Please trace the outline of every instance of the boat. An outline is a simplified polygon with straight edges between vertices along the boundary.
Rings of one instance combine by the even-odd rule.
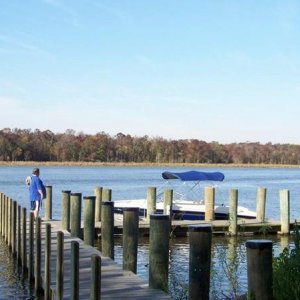
[[[191,199],[186,196],[190,193],[181,193],[173,190],[173,196],[174,194],[172,209],[172,218],[179,220],[205,220],[205,205],[204,200]],[[197,186],[202,182],[206,181],[211,182],[222,182],[225,177],[223,173],[219,172],[188,171],[186,172],[172,172],[166,171],[162,173],[162,177],[167,183],[171,183],[173,181],[179,181],[185,184],[188,183],[192,183],[189,191],[195,191]],[[140,215],[144,217],[147,215],[147,199],[135,199],[133,200],[118,200],[114,201],[114,209],[115,213],[123,214],[123,208],[134,207],[138,207]],[[214,208],[215,220],[225,220],[229,219],[229,206],[223,203],[219,204],[216,203]],[[251,219],[256,219],[256,212],[252,211],[247,208],[242,206],[237,206],[237,214],[238,218]],[[163,200],[158,197],[156,204],[156,213],[161,214],[164,212],[164,205]]]

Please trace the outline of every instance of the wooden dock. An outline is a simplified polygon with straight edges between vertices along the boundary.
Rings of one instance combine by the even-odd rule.
[[[228,232],[229,224],[229,220],[215,220],[211,221],[197,220],[172,220],[171,225],[171,234],[176,237],[186,236],[188,232],[188,227],[195,225],[210,224],[212,227],[212,233],[215,235],[226,235]],[[281,229],[281,225],[280,221],[276,220],[268,220],[264,222],[261,222],[255,219],[239,219],[237,223],[238,223],[238,231],[239,235],[262,234],[280,234]],[[123,219],[122,215],[115,214],[114,219],[114,231],[115,235],[122,235],[123,231]],[[149,228],[150,226],[149,221],[144,218],[140,218],[139,223],[139,235],[145,237],[149,236]],[[101,222],[95,222],[95,232],[96,236],[101,236]],[[61,220],[52,220],[51,224],[56,227],[61,227]],[[299,224],[300,220],[295,220],[292,222],[290,222],[290,231],[294,230],[295,224]],[[83,229],[83,222],[82,227]]]
[[[91,289],[91,257],[94,253],[101,257],[101,299],[171,299],[171,297],[160,290],[152,289],[148,288],[148,283],[143,280],[135,274],[131,272],[122,270],[122,266],[118,264],[108,257],[103,257],[102,253],[95,248],[84,244],[82,240],[78,238],[72,237],[68,231],[63,231],[64,235],[64,286],[63,299],[70,299],[71,285],[70,275],[71,265],[71,242],[76,240],[79,244],[79,280],[80,284],[79,291],[79,299],[90,299]],[[45,241],[45,228],[44,224],[49,223],[51,224],[51,282],[51,287],[52,299],[56,299],[56,281],[55,283],[56,276],[55,265],[56,267],[57,231],[61,231],[59,221],[43,221],[41,226],[42,240],[42,249],[44,249]],[[42,250],[41,273],[44,278],[44,250]]]
[[[51,213],[51,205],[45,205],[45,218],[39,227],[39,220],[35,222],[36,226],[33,231],[33,213],[29,219],[25,208],[21,208],[15,201],[1,193],[1,201],[0,210],[1,224],[0,229],[2,235],[12,251],[22,265],[23,270],[33,270],[33,265],[27,261],[27,257],[35,255],[36,260],[34,265],[35,287],[37,291],[41,288],[45,289],[46,285],[45,281],[46,257],[46,240],[46,224],[51,224],[51,242],[47,243],[51,245],[50,266],[50,297],[46,299],[57,299],[56,267],[58,254],[58,232],[62,232],[64,236],[63,243],[63,261],[57,265],[63,267],[63,299],[74,299],[71,295],[75,284],[79,286],[79,295],[75,299],[91,299],[92,273],[92,258],[95,254],[101,258],[101,289],[100,296],[104,299],[118,299],[122,298],[131,299],[172,299],[169,295],[165,294],[160,288],[167,290],[167,286],[159,287],[153,285],[156,289],[149,288],[149,283],[143,280],[133,273],[125,270],[118,264],[108,257],[102,244],[102,253],[79,238],[83,236],[82,231],[89,229],[84,235],[94,241],[101,233],[101,224],[105,233],[109,230],[111,241],[108,242],[113,246],[113,237],[123,234],[123,215],[113,214],[113,204],[110,200],[102,202],[102,223],[96,222],[97,214],[90,204],[95,202],[94,196],[84,198],[85,205],[84,222],[81,221],[81,204],[81,193],[75,193],[71,195],[71,211],[69,204],[67,212],[62,213],[62,220],[52,220]],[[210,234],[227,235],[230,231],[231,225],[235,223],[236,235],[248,234],[263,234],[278,233],[289,234],[295,227],[296,221],[290,223],[289,214],[289,205],[282,205],[281,213],[286,217],[280,221],[266,220],[263,216],[262,220],[250,219],[241,219],[233,218],[231,222],[227,220],[203,221],[192,221],[172,220],[170,225],[169,215],[150,214],[150,220],[161,219],[163,226],[151,226],[151,230],[156,227],[157,233],[164,232],[164,236],[154,241],[151,245],[159,245],[159,250],[152,253],[160,253],[169,251],[161,251],[160,241],[168,241],[168,236],[185,236],[190,233],[188,228],[192,225],[210,224],[212,226],[197,226],[209,228]],[[138,210],[136,219],[135,236],[149,236],[150,228],[150,221],[143,218],[138,218]],[[72,282],[73,266],[78,264],[73,255],[74,263],[72,263],[72,253],[71,249],[74,245],[79,246],[78,273],[79,279]],[[153,277],[153,274],[164,274],[164,284],[167,282],[167,270],[165,274],[159,270],[150,269],[153,264],[149,263],[149,272]],[[64,221],[70,220],[70,212],[72,216],[71,227],[63,227]],[[70,193],[66,191],[67,198],[63,197],[65,203],[70,203]],[[283,204],[289,204],[288,193],[282,200]],[[106,237],[102,233],[101,242],[105,241]],[[95,222],[91,225],[88,221],[95,218]],[[72,233],[66,231],[61,228],[70,228]],[[36,232],[34,241],[32,240],[33,232]],[[32,247],[33,243],[35,247],[33,254]],[[41,279],[40,286],[37,278]],[[168,263],[168,258],[163,258]],[[99,296],[92,299],[100,299]],[[100,266],[99,261],[96,266]],[[152,235],[158,237],[158,234]]]

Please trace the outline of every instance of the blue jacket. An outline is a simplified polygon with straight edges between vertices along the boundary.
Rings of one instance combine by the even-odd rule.
[[[45,187],[42,181],[38,176],[32,174],[31,181],[29,188],[29,195],[30,201],[39,201],[42,199],[40,194],[39,191],[40,190],[43,192],[44,196],[43,198],[45,198],[46,195],[44,194],[45,192]]]

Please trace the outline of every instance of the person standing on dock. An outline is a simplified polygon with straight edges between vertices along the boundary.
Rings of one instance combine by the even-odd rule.
[[[44,185],[41,179],[39,178],[40,172],[39,168],[34,168],[32,172],[32,175],[30,179],[29,192],[29,196],[31,205],[31,209],[34,213],[35,220],[38,217],[40,208],[42,203],[42,199],[46,198],[46,190]]]

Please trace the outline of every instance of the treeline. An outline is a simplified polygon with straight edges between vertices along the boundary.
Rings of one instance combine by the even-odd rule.
[[[296,165],[300,164],[300,145],[284,144],[271,144],[273,143],[262,144],[255,142],[223,144],[216,142],[212,142],[208,143],[202,140],[192,139],[170,140],[159,137],[147,137],[149,136],[138,137],[119,133],[115,136],[111,136],[103,131],[93,135],[82,133],[77,133],[73,130],[68,130],[63,133],[54,133],[49,130],[44,131],[27,129],[13,129],[5,128],[0,131],[0,161],[38,161],[61,162],[69,161],[78,162],[133,162],[138,163],[142,162],[157,163],[209,163],[262,164],[287,164]]]

